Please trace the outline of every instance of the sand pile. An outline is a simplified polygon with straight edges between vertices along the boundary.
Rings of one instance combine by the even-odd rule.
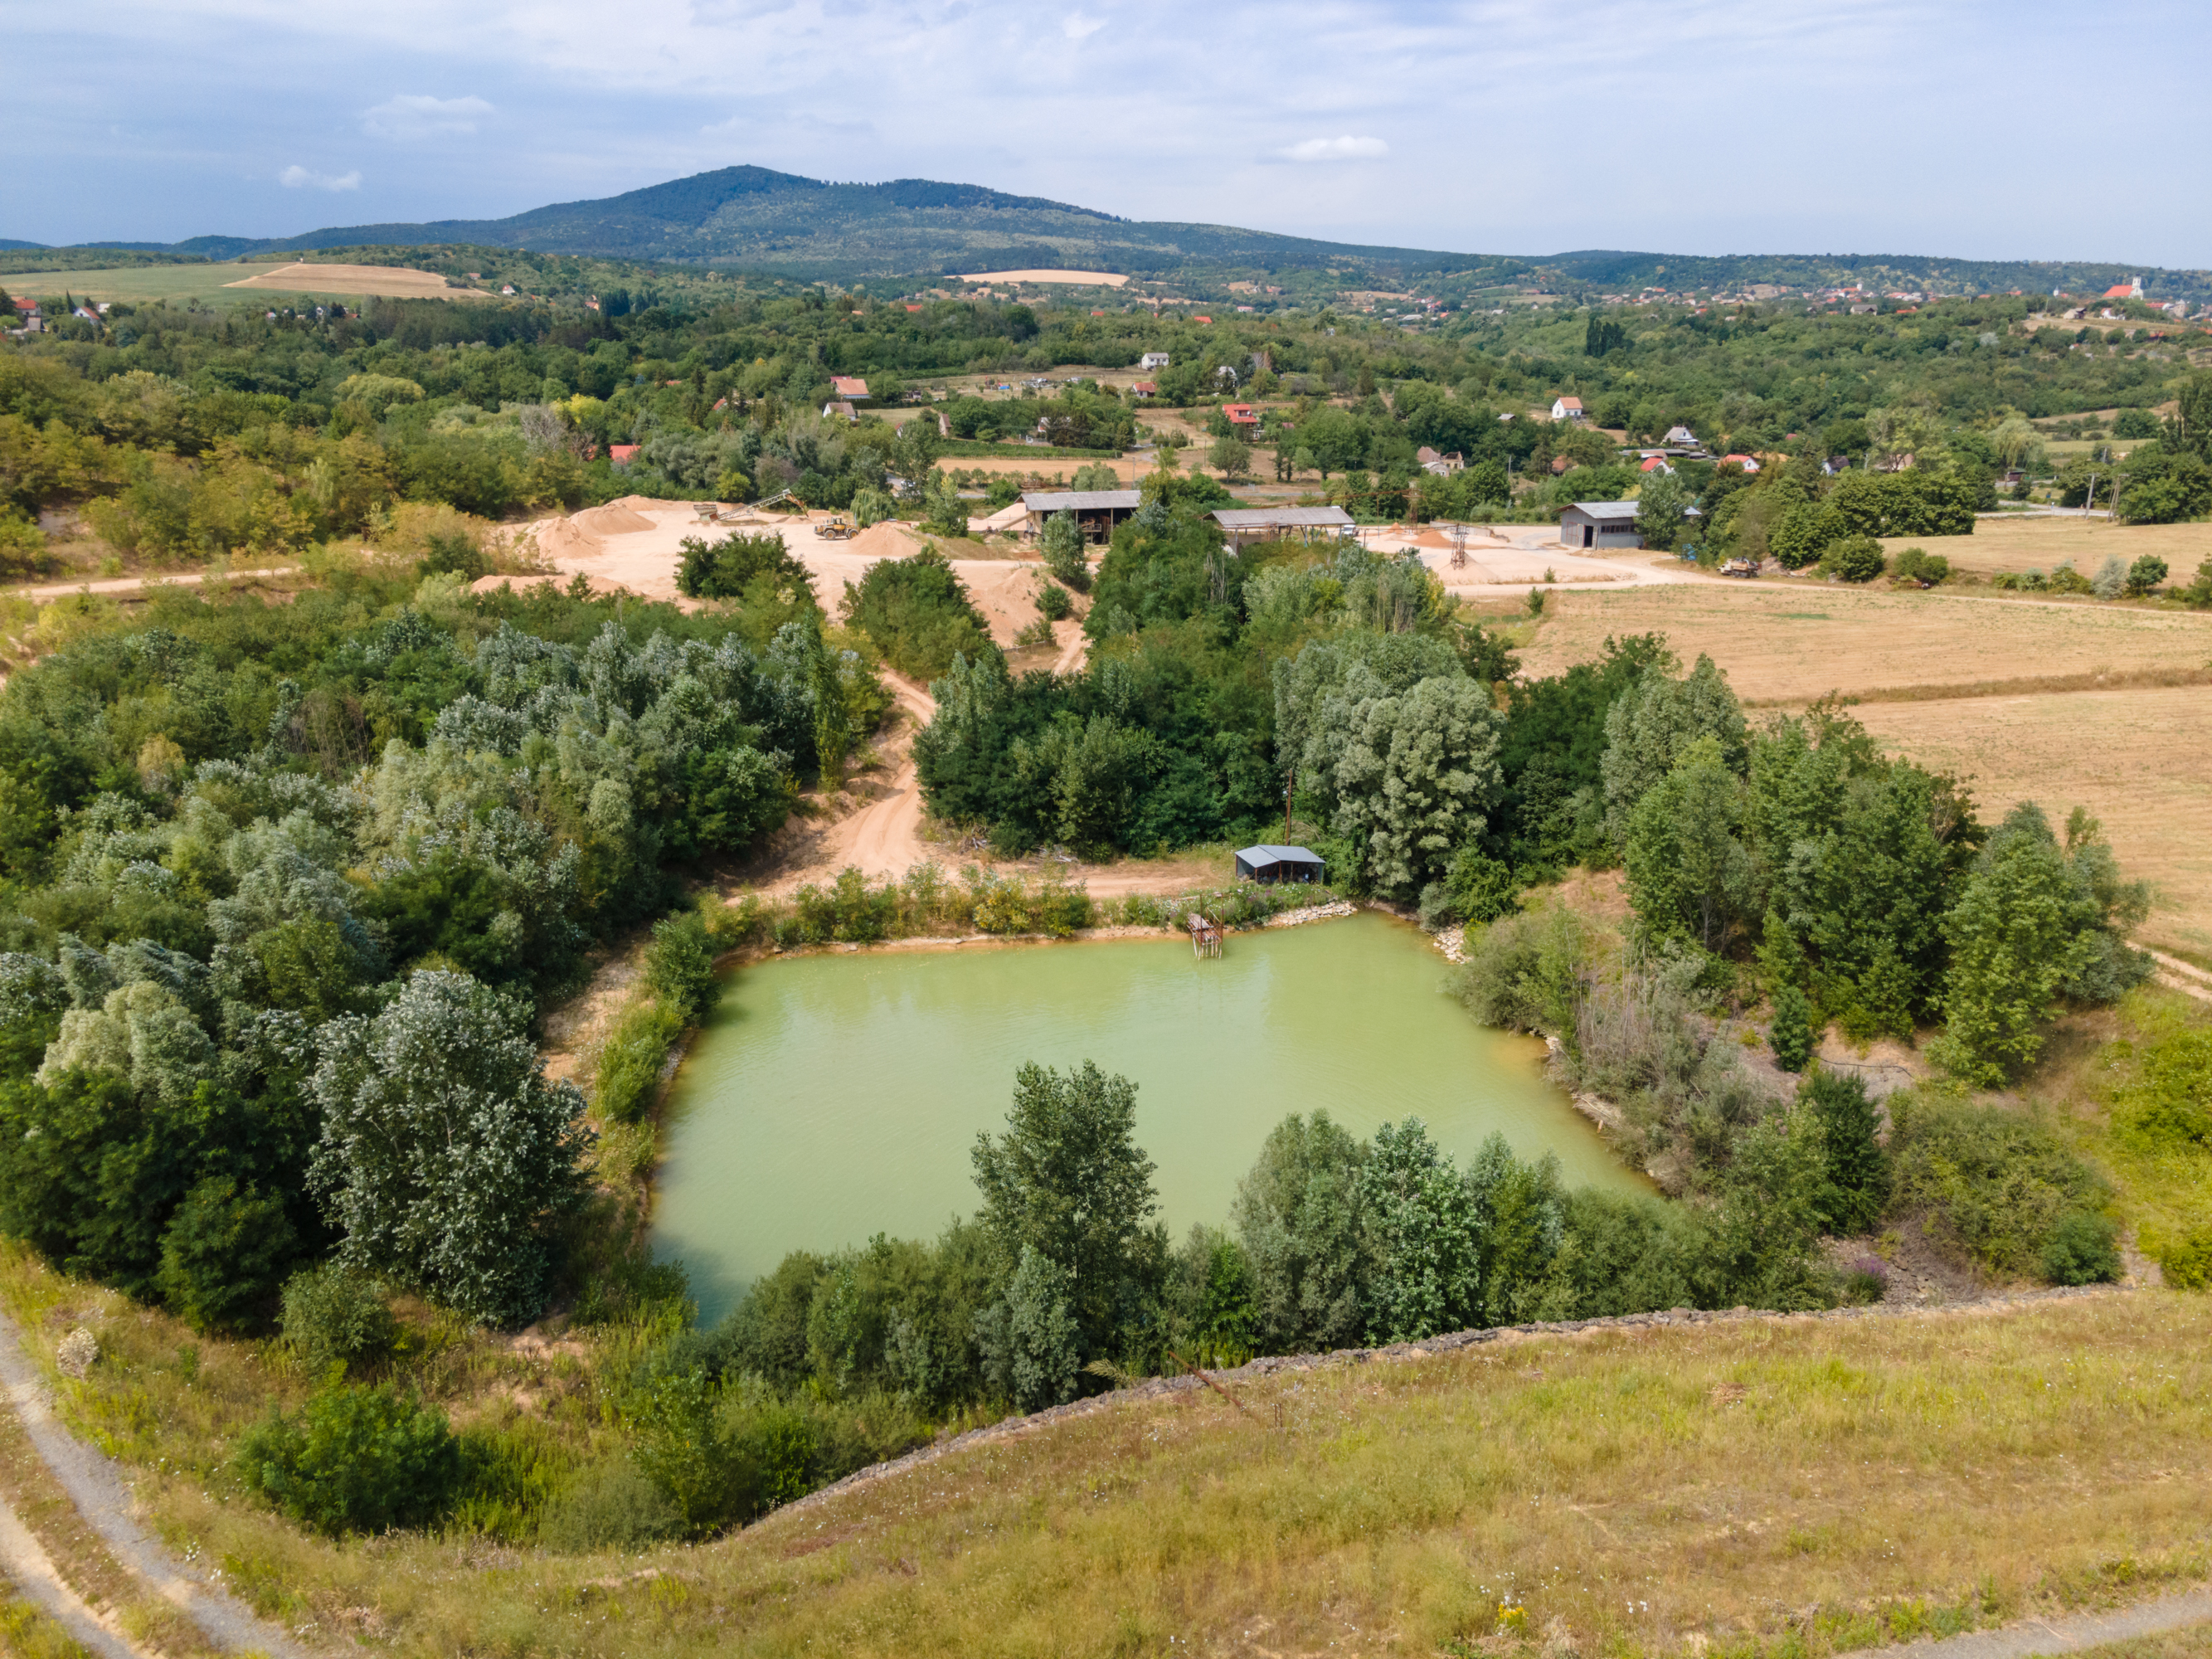
[[[557,563],[563,560],[579,560],[598,556],[605,549],[600,538],[579,523],[583,514],[574,518],[557,518],[544,521],[533,527],[533,539],[540,557]]]
[[[851,552],[872,558],[906,558],[921,550],[922,543],[911,531],[894,521],[885,520],[871,526],[852,538],[847,546]]]
[[[656,526],[653,521],[635,510],[631,504],[643,498],[630,497],[574,514],[569,522],[596,537],[629,534],[653,530]]]

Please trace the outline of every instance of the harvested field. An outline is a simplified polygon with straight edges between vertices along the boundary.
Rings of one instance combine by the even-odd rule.
[[[326,273],[349,268],[333,265],[290,265],[282,283],[263,281],[270,267],[229,263],[139,266],[0,274],[0,288],[29,297],[74,295],[79,300],[140,303],[196,301],[204,305],[283,304],[318,295],[388,294],[399,297],[486,298],[484,295],[444,288],[442,276],[374,266],[387,283],[429,277],[438,284],[436,289],[398,287],[337,289],[327,285]],[[249,278],[252,287],[238,287],[241,276]]]
[[[2148,552],[2166,561],[2173,580],[2187,580],[2201,562],[2212,558],[2212,523],[2119,526],[2100,519],[2037,517],[1979,520],[1972,536],[1887,538],[1882,544],[1891,555],[1910,545],[1947,556],[1955,569],[1983,576],[2036,569],[2048,571],[2069,558],[2083,574],[2094,575],[2107,557],[2115,556],[2130,563]]]
[[[1683,582],[1596,591],[1555,589],[1541,628],[1521,659],[1524,673],[1540,678],[1601,655],[1607,636],[1660,631],[1686,665],[1703,653],[1712,655],[1747,703],[1771,706],[1804,703],[1832,691],[1897,698],[1901,688],[1925,695],[1972,696],[1999,685],[2017,691],[2055,679],[2054,690],[2076,690],[2105,676],[2193,675],[2212,664],[2212,616],[2079,602],[2046,602],[1931,592],[1856,589],[1835,584],[1778,586]]]
[[[1984,822],[1993,822],[2023,799],[2035,800],[2057,827],[2077,804],[2100,819],[2127,874],[2152,881],[2161,900],[2138,938],[2155,948],[2212,954],[2212,694],[2201,687],[1869,704],[1854,712],[1881,740],[1923,764],[1970,777]]]
[[[480,293],[449,288],[443,275],[410,268],[301,262],[270,268],[243,279],[225,283],[223,287],[232,289],[278,289],[287,291],[418,298],[489,297]]]

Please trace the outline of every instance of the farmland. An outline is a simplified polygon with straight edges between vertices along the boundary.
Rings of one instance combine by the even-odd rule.
[[[1955,571],[1984,577],[2001,573],[2051,569],[2068,559],[2085,575],[2094,575],[2107,557],[2118,556],[2128,563],[2147,553],[2165,560],[2175,578],[2185,580],[2201,562],[2212,558],[2212,522],[2116,526],[2103,518],[1983,518],[1971,537],[1890,537],[1883,545],[1892,556],[1909,545],[1946,556]]]
[[[0,289],[33,297],[69,294],[78,299],[141,304],[160,301],[222,303],[310,295],[331,295],[449,298],[465,295],[469,291],[449,289],[441,275],[406,268],[294,264],[276,267],[221,264],[136,266],[0,274]]]

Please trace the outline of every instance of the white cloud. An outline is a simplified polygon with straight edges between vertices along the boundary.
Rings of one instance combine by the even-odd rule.
[[[1091,17],[1079,10],[1071,13],[1065,18],[1061,26],[1064,34],[1071,40],[1079,41],[1103,28],[1107,24],[1104,19]]]
[[[398,94],[364,112],[363,131],[372,137],[404,141],[475,133],[479,118],[491,113],[494,106],[475,95],[446,100],[422,94]]]
[[[1296,162],[1328,162],[1379,159],[1389,155],[1389,144],[1380,137],[1346,135],[1334,137],[1310,139],[1291,145],[1279,153],[1283,158]]]
[[[277,176],[278,182],[288,188],[312,187],[328,191],[346,191],[358,189],[362,176],[357,169],[338,175],[319,173],[295,164],[284,168]]]

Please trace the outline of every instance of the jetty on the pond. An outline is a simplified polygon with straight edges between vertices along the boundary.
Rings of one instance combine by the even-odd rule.
[[[1194,910],[1187,914],[1186,921],[1192,937],[1194,956],[1201,957],[1219,957],[1222,953],[1224,930],[1221,923]]]

